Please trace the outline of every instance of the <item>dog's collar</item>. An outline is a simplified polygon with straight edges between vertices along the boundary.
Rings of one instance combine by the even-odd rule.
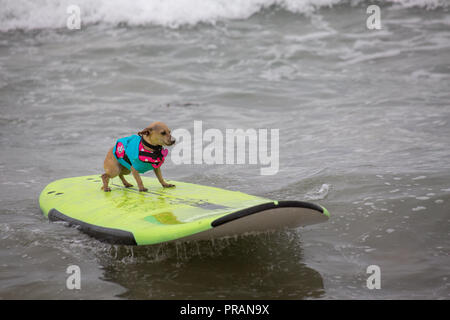
[[[141,137],[141,141],[143,145],[156,151],[160,151],[162,148],[163,147],[159,145],[157,146],[153,145],[147,142],[142,138]]]

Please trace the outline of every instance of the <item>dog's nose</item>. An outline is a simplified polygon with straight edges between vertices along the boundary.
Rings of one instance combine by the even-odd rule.
[[[174,144],[176,141],[176,139],[174,138],[171,139],[171,144]]]

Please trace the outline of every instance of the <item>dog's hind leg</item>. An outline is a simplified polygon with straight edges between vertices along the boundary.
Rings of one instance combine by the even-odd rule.
[[[124,175],[126,175],[130,174],[130,170],[129,170],[121,165],[119,166],[121,167],[120,170],[119,177],[121,180],[123,184],[126,188],[132,187],[133,185],[128,182],[125,178]]]
[[[108,153],[105,159],[104,163],[104,167],[105,173],[101,175],[102,179],[103,185],[101,189],[107,192],[111,191],[111,190],[108,185],[110,179],[115,177],[120,174],[120,165],[116,158],[114,157],[113,152],[113,148],[111,148]]]
[[[119,175],[119,177],[121,180],[123,184],[126,188],[132,187],[133,185],[126,181],[126,180],[123,175]]]
[[[108,185],[109,183],[110,178],[107,173],[103,173],[105,174],[102,174],[101,179],[102,177],[103,187],[102,185],[101,189],[106,192],[112,191],[111,190]]]

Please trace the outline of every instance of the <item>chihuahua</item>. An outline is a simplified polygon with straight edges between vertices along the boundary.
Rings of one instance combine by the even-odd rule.
[[[168,150],[163,148],[163,146],[170,146],[174,144],[175,140],[171,135],[171,130],[162,122],[153,122],[148,127],[137,133],[137,135],[133,135],[117,140],[115,146],[109,150],[104,161],[104,168],[105,172],[102,176],[103,185],[101,189],[107,192],[112,191],[108,186],[110,179],[119,176],[123,184],[127,188],[132,187],[132,184],[128,183],[124,177],[131,172],[138,185],[139,191],[147,191],[148,189],[144,187],[140,174],[152,170],[154,170],[156,176],[161,184],[165,188],[174,187],[174,185],[168,183],[163,179],[160,168],[168,154]]]

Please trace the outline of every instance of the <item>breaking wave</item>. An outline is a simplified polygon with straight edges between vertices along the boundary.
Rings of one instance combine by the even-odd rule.
[[[365,2],[361,0],[226,0],[110,0],[0,0],[0,31],[7,31],[19,29],[25,30],[62,28],[66,26],[69,13],[67,11],[69,6],[74,5],[79,6],[82,25],[103,23],[113,25],[124,24],[132,26],[156,25],[175,28],[185,25],[195,25],[199,23],[213,24],[219,21],[231,19],[246,19],[263,10],[285,10],[297,14],[306,14],[322,8],[340,5],[358,5]],[[448,7],[448,2],[444,0],[384,0],[375,2],[381,5],[399,6],[404,8],[417,7],[427,9],[432,9]]]

